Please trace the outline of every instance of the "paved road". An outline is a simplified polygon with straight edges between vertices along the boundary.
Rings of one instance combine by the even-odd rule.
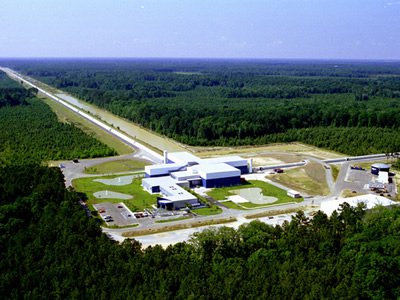
[[[384,154],[379,154],[356,157],[347,157],[325,160],[321,160],[311,157],[307,157],[308,160],[312,160],[325,165],[328,163],[343,163],[342,167],[335,185],[333,181],[332,173],[330,168],[325,168],[327,182],[331,192],[330,196],[324,197],[317,197],[306,199],[302,202],[268,207],[251,211],[240,211],[231,209],[223,208],[223,213],[217,216],[213,216],[201,217],[201,221],[206,220],[224,219],[230,217],[235,217],[243,222],[245,216],[252,214],[278,210],[293,209],[303,207],[309,207],[320,204],[323,201],[338,197],[343,189],[347,187],[346,178],[351,161],[370,161],[379,160],[387,156]],[[0,68],[10,76],[22,81],[31,86],[37,89],[51,99],[60,103],[98,126],[104,130],[117,137],[127,144],[141,150],[134,155],[138,157],[146,158],[154,162],[158,162],[162,160],[162,156],[150,149],[134,140],[125,134],[113,128],[83,111],[73,106],[22,77],[17,73],[10,69],[6,68]],[[129,155],[102,159],[84,161],[74,165],[66,162],[67,168],[63,169],[67,179],[67,185],[70,185],[73,178],[94,175],[83,174],[84,167],[91,166],[106,161],[115,160],[129,157]],[[305,161],[302,162],[261,167],[266,170],[277,168],[286,168],[306,165]],[[124,232],[135,230],[126,228],[116,229],[104,228],[105,232],[119,235]],[[143,224],[137,229],[154,228],[160,228],[165,226],[165,224]],[[199,221],[195,219],[184,220],[173,223],[175,224],[188,224]],[[281,185],[281,188],[287,189]]]
[[[338,175],[337,181],[333,183],[333,177],[330,169],[325,168],[327,175],[327,181],[332,181],[329,185],[331,192],[328,196],[318,196],[305,198],[301,203],[291,203],[282,205],[272,206],[260,209],[252,210],[237,210],[221,207],[224,211],[219,215],[202,217],[178,221],[170,224],[189,224],[198,222],[200,220],[214,220],[223,219],[231,217],[249,222],[251,221],[243,218],[249,215],[274,211],[282,211],[290,209],[299,209],[308,210],[314,208],[319,207],[322,202],[338,198],[344,189],[352,189],[353,183],[346,181],[352,161],[349,161],[345,158],[341,158],[339,162],[343,162],[342,167]],[[136,238],[145,241],[146,245],[157,243],[160,236],[165,237],[170,237],[167,239],[171,244],[171,237],[178,236],[177,241],[183,238],[181,236],[186,236],[185,232],[196,232],[210,226],[206,226],[201,228],[182,231],[182,235],[178,232],[170,233],[156,234],[151,236]],[[149,222],[136,228],[128,229],[127,228],[115,229],[104,228],[103,230],[117,239],[122,239],[122,233],[130,231],[141,230],[149,228],[161,228],[167,225],[163,224],[152,224]],[[256,179],[266,181],[285,190],[288,190],[288,188],[279,184],[266,179],[264,173],[254,173],[252,174],[245,175],[246,179]],[[368,161],[372,162],[384,158],[380,155],[364,157],[364,156],[357,159],[351,159],[354,161]],[[326,165],[326,161],[308,157],[306,158],[311,160],[311,159],[324,165]],[[236,224],[234,221],[232,224]]]
[[[311,207],[312,200],[307,199],[300,203],[292,203],[273,206],[258,209],[250,210],[238,210],[225,208],[221,214],[212,216],[206,216],[196,217],[184,220],[177,221],[169,224],[161,223],[141,223],[139,227],[131,228],[104,228],[103,226],[103,231],[108,233],[119,234],[119,235],[125,232],[137,231],[151,228],[156,229],[162,228],[168,226],[179,224],[195,224],[201,221],[216,220],[220,220],[225,219],[230,217],[238,219],[251,215],[267,212],[292,209],[308,206]]]
[[[77,178],[88,177],[92,177],[104,175],[111,175],[110,173],[104,174],[86,174],[85,169],[102,163],[107,162],[126,159],[138,159],[146,161],[141,157],[140,151],[130,154],[118,156],[90,159],[85,159],[79,160],[79,163],[75,163],[71,160],[67,161],[60,161],[56,163],[61,164],[65,167],[61,169],[64,175],[65,179],[65,184],[67,187],[72,186],[72,181]],[[116,175],[129,174],[133,172],[129,171],[127,172],[123,172],[111,173]]]

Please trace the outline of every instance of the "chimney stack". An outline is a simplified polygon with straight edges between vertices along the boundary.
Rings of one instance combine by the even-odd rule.
[[[168,151],[165,151],[163,152],[164,156],[164,164],[167,164],[168,162]]]

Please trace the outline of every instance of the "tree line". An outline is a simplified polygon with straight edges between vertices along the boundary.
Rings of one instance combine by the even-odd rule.
[[[70,134],[68,127],[55,127],[56,118],[43,103],[33,99],[25,99],[27,104],[0,108],[1,134],[8,129],[14,132],[20,147],[12,146],[14,136],[0,137],[0,146],[9,145],[0,155],[1,160],[6,152],[14,158],[0,163],[0,292],[2,299],[64,299],[69,298],[92,299],[257,299],[263,298],[282,299],[356,299],[400,299],[400,284],[397,278],[400,268],[400,207],[387,208],[379,207],[368,211],[361,205],[354,207],[344,204],[329,217],[320,211],[311,218],[299,211],[291,221],[277,226],[271,226],[259,221],[254,221],[234,229],[225,227],[206,230],[196,234],[188,241],[163,248],[159,245],[143,249],[139,242],[130,239],[119,245],[104,235],[95,219],[88,217],[79,202],[83,197],[71,189],[65,189],[63,176],[59,168],[44,167],[41,160],[55,153],[46,149],[43,155],[31,155],[38,159],[26,160],[27,149],[34,146],[35,152],[41,148],[52,149],[54,143],[61,143],[47,130],[54,127],[62,136]],[[372,128],[358,128],[353,137],[362,136],[357,140],[368,139],[370,129],[384,141],[394,136],[393,129]],[[324,128],[305,129],[301,130],[305,138],[324,141]],[[331,142],[343,137],[338,143],[343,144],[351,141],[352,128],[344,128]],[[26,130],[34,143],[30,144],[19,136]],[[39,136],[37,132],[45,132],[53,138],[48,139],[45,133]],[[72,134],[65,144],[75,139]],[[293,136],[301,131],[293,129]],[[332,128],[332,135],[338,129]],[[40,123],[44,127],[36,127]]]
[[[395,63],[329,62],[315,62],[227,61],[122,61],[118,60],[104,61],[68,61],[20,62],[12,65],[29,75],[44,81],[145,127],[184,143],[195,145],[216,145],[223,146],[262,143],[272,140],[291,140],[295,137],[314,145],[321,144],[322,128],[326,128],[326,134],[333,133],[335,127],[341,133],[345,127],[354,132],[363,131],[372,134],[380,127],[391,137],[386,141],[397,140],[395,132],[400,126],[400,65]],[[361,137],[353,135],[356,139],[353,147],[345,147],[337,142],[326,143],[329,149],[341,151],[345,148],[347,154],[382,152],[391,146],[383,144],[376,136],[372,145],[361,147],[356,144],[365,144]],[[303,139],[305,132],[316,131]]]
[[[63,123],[59,122],[54,112],[42,101],[34,97],[36,91],[32,90],[26,90],[10,79],[0,74],[0,103],[8,103],[0,108],[0,164],[10,161],[25,161],[26,163],[34,161],[70,159],[108,156],[115,155],[115,150],[111,149],[85,133],[80,129],[71,124]],[[11,95],[11,102],[6,95]],[[11,87],[12,91],[6,85]]]
[[[25,89],[19,85],[14,81],[8,78],[6,74],[0,71],[0,108],[4,106],[8,106],[25,105],[27,104],[26,99],[32,97],[37,94],[36,89]]]
[[[164,250],[160,245],[143,249],[136,240],[126,241],[120,245],[107,238],[93,218],[88,218],[78,202],[80,195],[71,190],[65,190],[62,174],[58,168],[49,168],[34,164],[23,165],[9,164],[0,167],[0,267],[0,293],[3,299],[38,298],[64,299],[68,298],[129,299],[253,299],[257,298],[288,299],[356,299],[395,299],[400,297],[400,285],[397,277],[400,270],[399,241],[400,208],[379,208],[366,212],[362,206],[354,208],[345,204],[329,218],[322,212],[317,212],[312,219],[299,212],[289,221],[280,226],[270,226],[257,220],[241,226],[237,230],[230,228],[210,229],[194,235],[189,241],[169,246]]]

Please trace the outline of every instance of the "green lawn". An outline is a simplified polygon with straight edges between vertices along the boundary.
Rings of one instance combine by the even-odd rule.
[[[233,209],[243,210],[245,209],[235,203],[231,201],[227,201],[222,203],[221,204],[228,208]]]
[[[197,209],[193,210],[193,213],[200,215],[206,216],[213,215],[217,215],[222,213],[222,209],[217,206],[214,205],[214,206]]]
[[[329,195],[329,188],[326,182],[325,169],[321,164],[311,161],[307,165],[303,167],[286,170],[284,173],[272,175],[270,179],[298,192],[303,193],[310,195]]]
[[[100,177],[81,178],[73,180],[73,185],[76,191],[85,193],[88,197],[88,204],[92,205],[95,204],[105,202],[117,203],[122,202],[126,204],[132,211],[140,211],[146,208],[150,208],[156,201],[157,196],[150,194],[142,188],[141,184],[142,178],[134,178],[132,183],[127,185],[119,186],[108,185],[98,182],[92,181],[99,178],[104,179],[109,179],[119,177],[117,176],[98,176]],[[116,192],[132,195],[134,197],[128,200],[116,199],[110,198],[112,199],[99,199],[94,197],[92,193],[105,190]]]
[[[143,170],[145,166],[151,164],[145,161],[130,159],[125,159],[123,160],[116,160],[103,163],[87,168],[86,167],[84,173],[91,174],[102,174],[122,172],[137,171]]]
[[[250,181],[249,181],[239,186],[228,187],[220,188],[215,188],[211,190],[211,191],[207,193],[208,195],[216,200],[223,200],[228,196],[235,195],[229,191],[234,190],[240,189],[247,188],[255,187],[252,185]]]
[[[280,204],[291,202],[300,202],[304,200],[302,198],[296,199],[292,198],[287,195],[286,191],[279,188],[266,182],[255,180],[246,182],[244,185],[232,187],[218,188],[214,189],[207,194],[217,200],[223,200],[227,197],[233,195],[232,190],[238,190],[246,188],[251,188],[256,187],[261,189],[264,196],[274,197],[278,199],[276,202],[269,204],[261,204],[245,203],[241,203],[242,206],[249,208],[253,208],[262,207]],[[230,208],[241,209],[241,207],[232,202],[224,202],[223,205]]]

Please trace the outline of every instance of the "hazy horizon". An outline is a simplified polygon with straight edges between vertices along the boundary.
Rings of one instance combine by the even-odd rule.
[[[66,1],[34,0],[17,0],[1,3],[0,34],[0,58],[83,58],[162,59],[248,59],[299,60],[352,60],[385,61],[400,60],[400,1],[368,0],[364,1],[348,0],[256,0],[242,1],[212,0],[196,1],[170,0],[121,0],[117,2],[109,0]]]

